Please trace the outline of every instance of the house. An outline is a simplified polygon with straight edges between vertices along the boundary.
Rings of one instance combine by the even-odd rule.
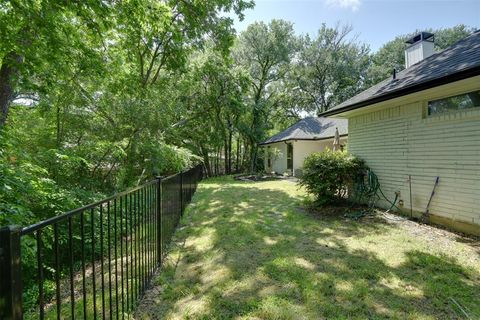
[[[429,218],[431,222],[472,234],[480,235],[480,30],[440,52],[433,52],[434,34],[422,32],[408,41],[408,46],[405,52],[406,69],[362,92],[320,115],[348,120],[349,143],[348,151],[364,160],[377,175],[382,189],[386,196],[393,200],[395,192],[400,192],[399,205],[408,214],[418,215],[425,211],[437,176],[439,181],[429,208]],[[389,203],[381,202],[380,206],[387,207]]]
[[[314,152],[320,152],[327,148],[333,149],[333,142],[337,129],[340,137],[340,148],[346,145],[347,139],[347,120],[341,119],[334,119],[322,117],[307,117],[299,121],[285,130],[271,137],[260,144],[265,149],[265,167],[267,172],[274,172],[278,174],[287,174],[296,176],[300,176],[304,161],[307,156]]]

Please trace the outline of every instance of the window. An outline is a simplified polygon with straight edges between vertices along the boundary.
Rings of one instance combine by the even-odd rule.
[[[428,115],[444,114],[461,110],[469,109],[473,108],[480,107],[480,91],[474,91],[467,93],[463,94],[449,97],[441,99],[429,101],[428,104]]]
[[[293,146],[290,142],[288,145],[287,143],[287,169],[293,169]]]

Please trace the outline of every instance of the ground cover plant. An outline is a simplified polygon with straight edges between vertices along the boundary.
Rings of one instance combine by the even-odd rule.
[[[381,217],[364,219],[356,221],[309,212],[301,207],[307,193],[290,181],[244,182],[227,177],[207,180],[201,184],[177,232],[175,242],[168,255],[163,270],[158,276],[151,291],[147,293],[136,314],[136,319],[461,319],[466,317],[463,311],[472,319],[480,316],[480,253],[478,241],[405,220],[387,220]]]

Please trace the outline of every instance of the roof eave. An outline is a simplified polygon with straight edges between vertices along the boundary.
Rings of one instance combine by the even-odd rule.
[[[295,138],[280,140],[279,141],[265,142],[259,143],[259,145],[267,145],[277,143],[292,141],[318,141],[332,139],[334,138],[334,135],[331,136],[318,138]],[[348,136],[348,132],[347,134],[341,134],[338,136],[342,137],[346,137]]]
[[[480,75],[480,65],[473,68],[467,69],[453,74],[447,75],[443,77],[420,83],[376,97],[355,103],[338,109],[328,110],[318,115],[321,117],[326,117],[354,110],[381,102],[389,100],[403,96],[450,83]]]

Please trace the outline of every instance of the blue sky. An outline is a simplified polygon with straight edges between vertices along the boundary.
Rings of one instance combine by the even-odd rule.
[[[418,29],[451,27],[458,24],[464,24],[480,29],[480,0],[256,0],[256,5],[254,9],[245,11],[245,20],[235,22],[235,30],[242,31],[251,23],[255,21],[263,21],[267,22],[275,18],[285,19],[294,23],[296,33],[306,33],[315,34],[323,22],[330,26],[335,26],[337,22],[353,25],[353,34],[358,35],[359,40],[370,45],[371,50],[375,51],[385,43],[399,35],[412,32]]]

